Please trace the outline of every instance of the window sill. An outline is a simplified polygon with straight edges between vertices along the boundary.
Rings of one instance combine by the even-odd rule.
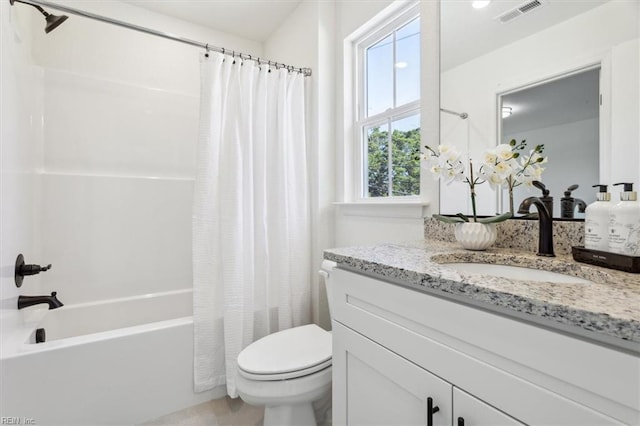
[[[429,203],[424,201],[364,201],[360,202],[337,202],[333,203],[342,213],[345,216],[387,217],[389,218],[420,219],[428,216],[427,212]]]

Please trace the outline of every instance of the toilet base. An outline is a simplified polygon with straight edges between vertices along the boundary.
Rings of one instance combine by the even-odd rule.
[[[316,426],[316,422],[313,408],[311,402],[305,403],[289,405],[265,406],[264,421],[263,426],[280,426],[285,425],[308,426]]]

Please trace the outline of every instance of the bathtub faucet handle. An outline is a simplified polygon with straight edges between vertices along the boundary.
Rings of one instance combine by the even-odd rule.
[[[42,266],[34,264],[29,264],[31,265],[24,265],[21,269],[21,274],[24,276],[31,275],[35,275],[41,272],[45,272],[51,269],[52,265],[50,264],[46,266]]]
[[[19,254],[16,260],[14,278],[17,287],[21,286],[25,276],[35,275],[41,272],[45,272],[52,268],[51,264],[44,266],[33,264],[25,264],[24,256],[21,254]]]

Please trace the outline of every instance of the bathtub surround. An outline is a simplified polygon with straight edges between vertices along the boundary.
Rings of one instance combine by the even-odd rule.
[[[220,53],[213,52],[201,58],[201,92],[200,125],[193,207],[193,244],[195,355],[194,367],[196,391],[203,391],[226,384],[228,395],[236,397],[237,358],[242,349],[257,339],[273,332],[308,323],[311,319],[310,256],[311,245],[309,195],[309,182],[306,164],[305,99],[303,74],[289,72],[285,69],[273,70],[250,61],[231,60]]]
[[[193,325],[189,323],[161,330],[166,317],[152,317],[133,327],[120,323],[121,308],[112,308],[102,316],[111,336],[95,333],[81,344],[76,336],[54,339],[53,327],[47,334],[50,342],[37,345],[26,344],[30,335],[22,333],[28,308],[17,311],[17,295],[43,295],[55,290],[65,306],[50,313],[87,303],[100,303],[126,298],[191,289],[191,209],[198,125],[200,49],[74,16],[48,35],[43,32],[42,18],[32,7],[0,2],[2,57],[2,82],[1,135],[2,153],[0,254],[3,270],[12,274],[2,274],[0,322],[1,371],[0,408],[1,415],[33,415],[38,424],[127,424],[144,421],[224,395],[216,392],[193,393]],[[206,28],[120,2],[93,1],[81,2],[62,0],[58,3],[200,40],[214,40],[222,45],[258,56],[262,54],[262,43]],[[53,264],[51,271],[28,279],[19,290],[13,282],[13,264],[21,251],[30,263]],[[30,391],[44,382],[59,386],[58,376],[67,367],[72,372],[64,377],[70,391],[47,388],[37,397]],[[50,400],[59,405],[36,411],[40,401]],[[112,368],[121,364],[125,367],[115,375]],[[7,353],[18,346],[28,351]],[[50,368],[60,360],[61,370]]]
[[[497,237],[494,247],[499,248],[509,248],[536,253],[538,248],[539,220],[516,220],[512,219],[496,224]],[[555,220],[553,224],[553,236],[555,253],[563,255],[571,254],[571,247],[584,245],[584,221],[559,221]],[[433,240],[451,242],[455,242],[454,225],[445,223],[432,218],[425,218],[424,225],[424,238]]]

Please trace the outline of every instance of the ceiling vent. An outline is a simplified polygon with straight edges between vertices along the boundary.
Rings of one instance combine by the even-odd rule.
[[[495,18],[493,18],[503,23],[511,22],[511,21],[537,9],[544,5],[544,0],[531,0],[515,8],[505,12]]]

